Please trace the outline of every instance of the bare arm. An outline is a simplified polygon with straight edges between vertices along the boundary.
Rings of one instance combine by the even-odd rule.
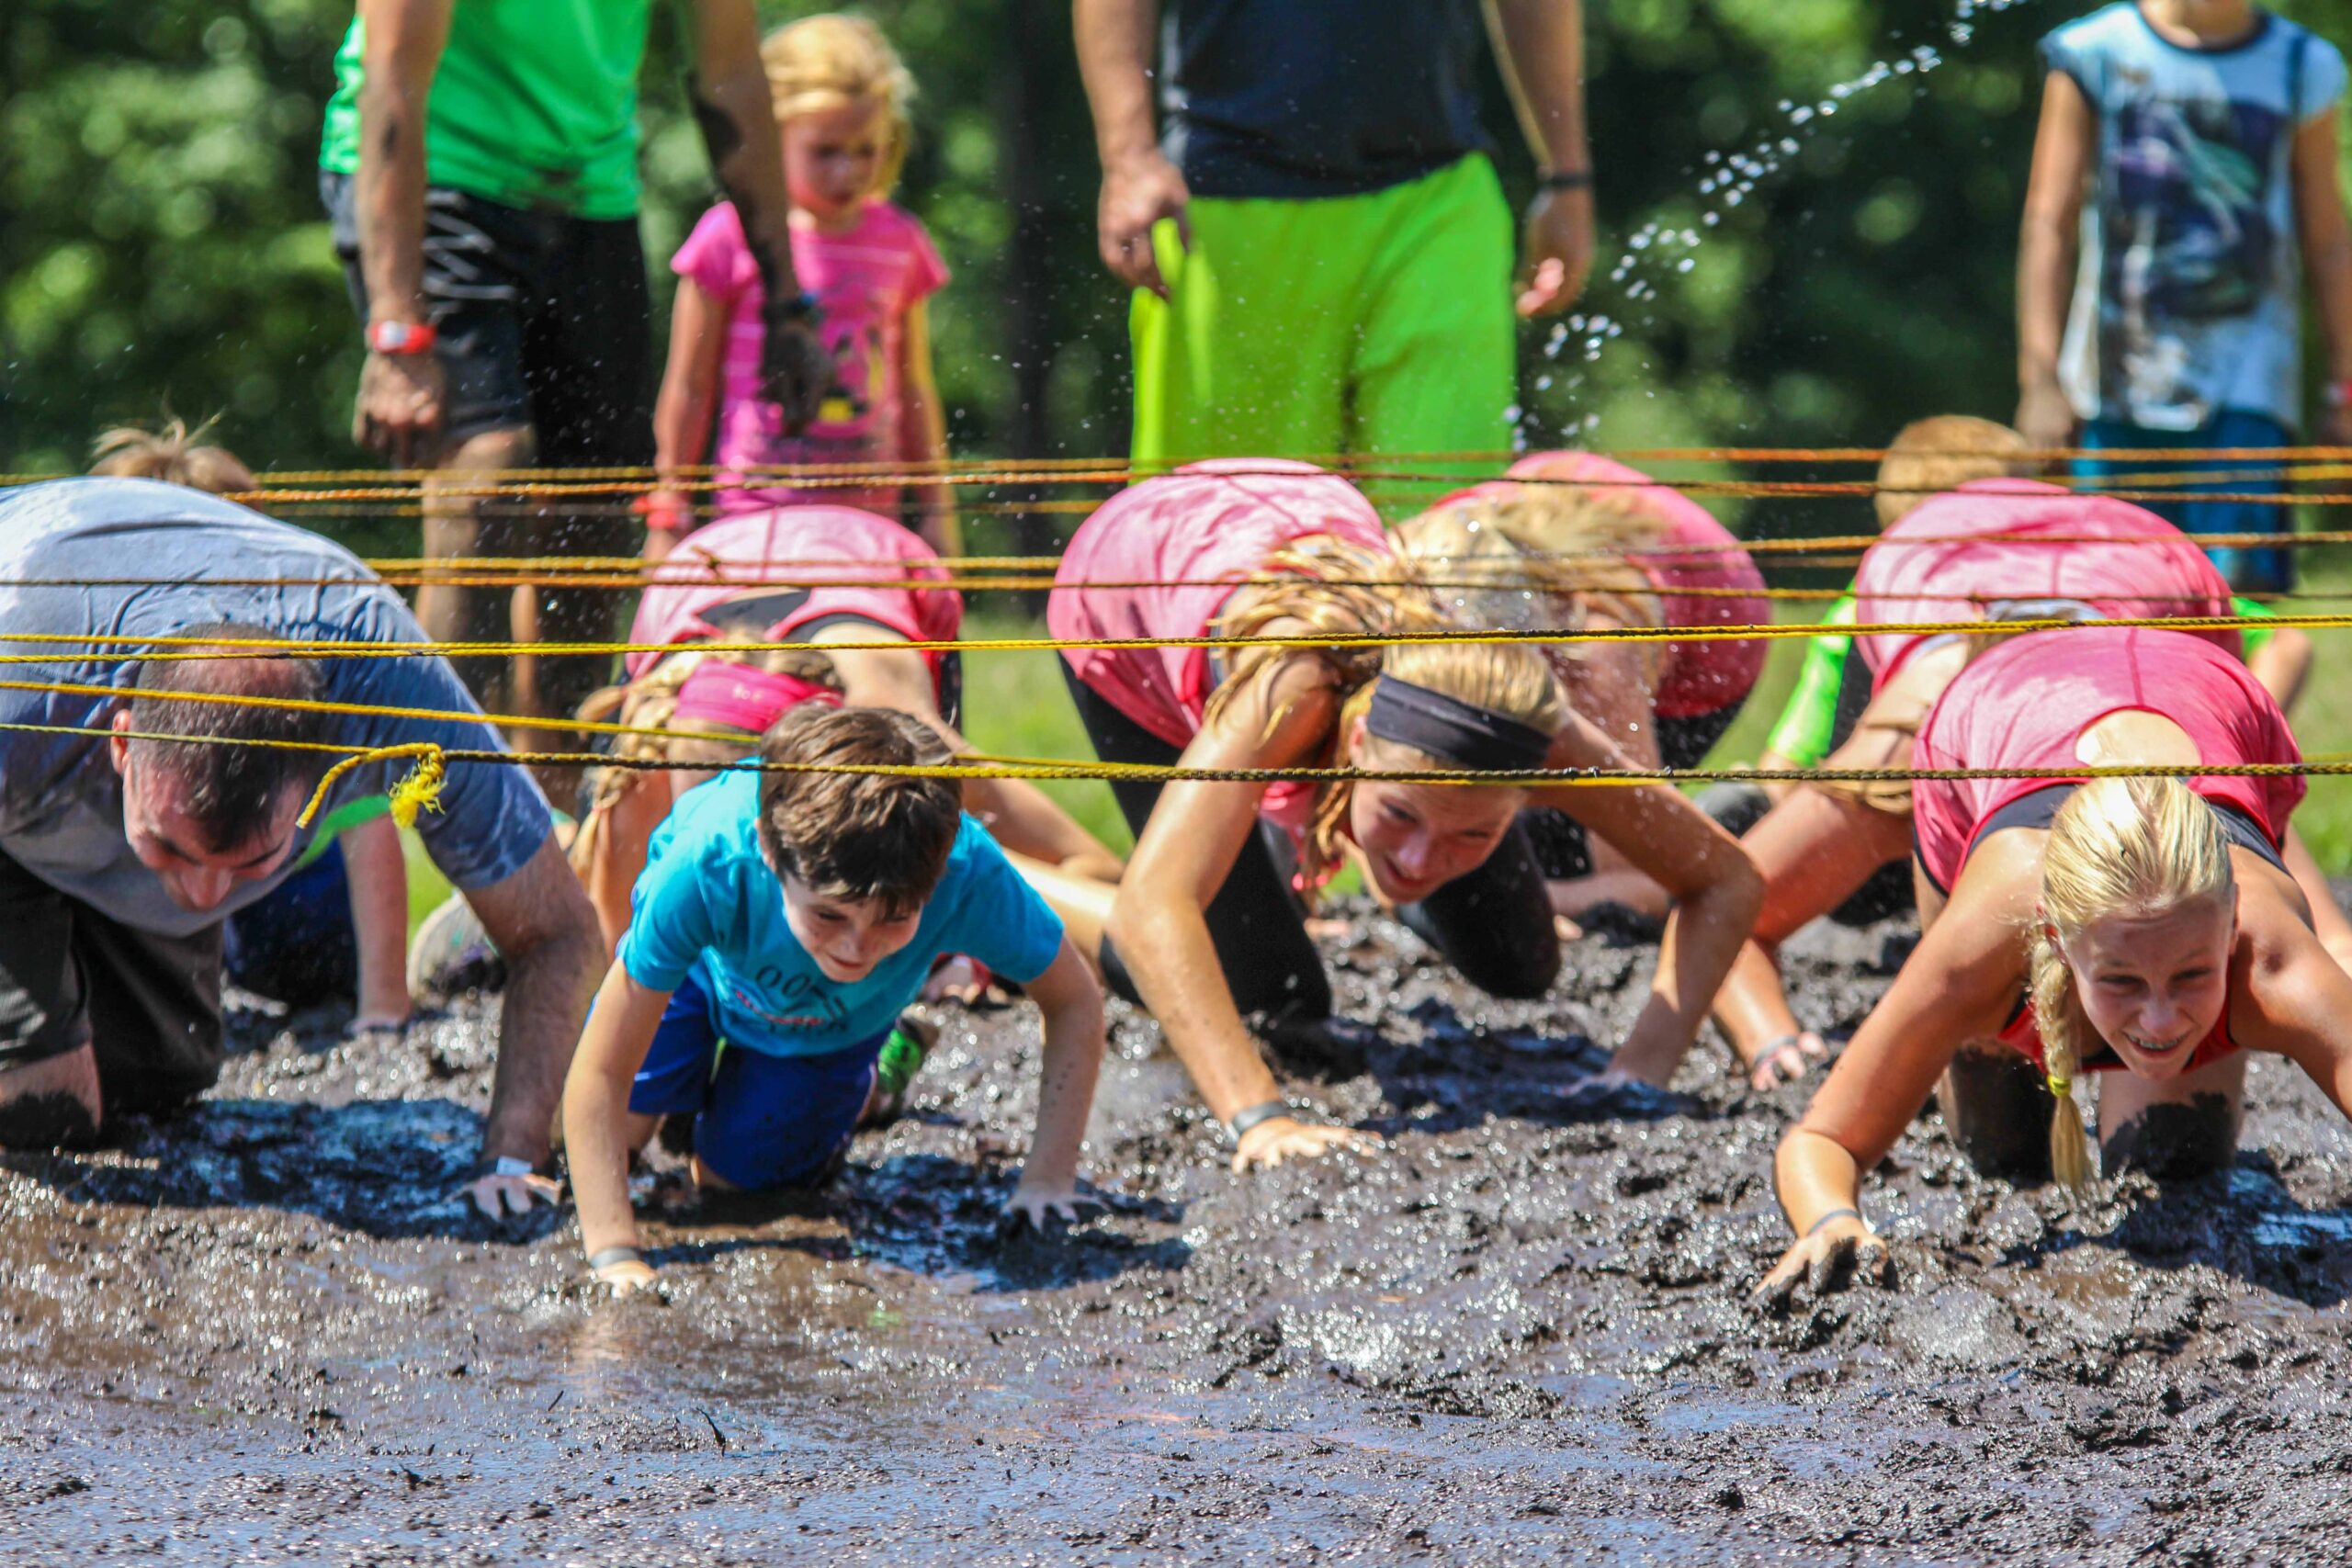
[[[692,44],[694,67],[689,94],[718,180],[734,205],[760,273],[766,311],[763,369],[768,397],[784,408],[786,434],[797,434],[813,417],[824,391],[830,367],[811,316],[793,310],[802,292],[791,254],[788,198],[769,85],[759,55],[758,20],[751,0],[681,0],[682,20]]]
[[[1058,1210],[1074,1210],[1078,1163],[1097,1081],[1104,1041],[1104,1006],[1101,987],[1086,961],[1066,936],[1053,964],[1026,988],[1041,1010],[1044,1031],[1038,1111],[1030,1151],[1009,1208],[1040,1223]]]
[[[2052,448],[2071,445],[2075,416],[2059,386],[2058,361],[2075,281],[2080,214],[2096,150],[2097,130],[2094,110],[2073,77],[2054,70],[2046,75],[2042,108],[2033,152],[2019,243],[2017,281],[2018,410],[2015,425],[2033,447]]]
[[[1928,1100],[1939,1077],[1967,1041],[1996,1036],[2022,987],[2025,967],[2023,923],[2030,916],[2038,885],[2040,847],[2008,835],[1989,840],[1973,854],[1941,917],[1933,923],[1894,982],[1828,1075],[1799,1125],[1782,1140],[1776,1164],[1779,1196],[1798,1237],[1758,1292],[1768,1300],[1783,1304],[1808,1272],[1815,1291],[1827,1288],[1838,1252],[1871,1242],[1872,1233],[1858,1216],[1861,1173],[1877,1165]]]
[[[2303,691],[2312,659],[2312,646],[2310,638],[2300,627],[2288,626],[2276,628],[2259,649],[2247,660],[2248,669],[2285,716],[2290,716]]]
[[[1487,19],[1500,70],[1531,150],[1544,174],[1590,172],[1584,103],[1582,0],[1487,0]],[[1523,317],[1556,312],[1571,305],[1582,289],[1593,254],[1594,202],[1589,184],[1579,188],[1540,190],[1526,217],[1518,311]]]
[[[408,1018],[412,1002],[406,987],[405,961],[408,913],[406,870],[398,829],[387,815],[345,830],[336,840],[344,860],[358,961],[358,990],[354,1027],[398,1025]]]
[[[369,321],[422,325],[429,320],[423,287],[423,249],[426,207],[426,108],[429,91],[447,42],[455,0],[361,0],[356,11],[365,31],[361,85],[356,99],[360,130],[353,194]],[[427,461],[438,441],[444,411],[445,380],[439,359],[430,353],[385,355],[370,352],[364,362],[354,421],[354,441],[386,453],[398,467]]]
[[[910,465],[920,467],[943,462],[948,456],[944,412],[935,382],[927,304],[919,302],[909,310],[903,329],[901,378],[901,457]],[[951,558],[964,554],[952,486],[935,482],[921,486],[923,518],[920,535],[940,556]]]
[[[500,1045],[483,1146],[484,1156],[526,1160],[536,1167],[547,1158],[567,1066],[604,958],[594,909],[551,833],[524,866],[503,881],[465,895],[490,940],[507,963],[509,980],[501,1006]],[[476,1184],[477,1202],[494,1213],[499,1178],[490,1176]],[[528,1201],[507,1191],[519,1209]]]
[[[627,1185],[630,1146],[628,1109],[634,1076],[641,1067],[671,995],[639,987],[616,960],[607,970],[563,1086],[562,1111],[566,1152],[584,1253],[591,1258],[611,1247],[637,1247],[639,1241]],[[624,1283],[640,1283],[651,1272],[639,1265]]]
[[[729,322],[728,310],[691,278],[680,277],[674,300],[669,354],[654,412],[657,469],[665,487],[675,484],[679,469],[701,463],[705,456],[719,396]],[[649,496],[646,557],[650,561],[666,558],[694,520],[691,493],[666,488]]]
[[[2297,224],[2304,269],[2318,314],[2327,357],[2327,376],[2331,397],[2320,426],[2325,442],[2335,445],[2352,444],[2352,409],[2337,404],[2335,389],[2352,382],[2352,232],[2338,179],[2337,114],[2332,107],[2297,128],[2290,158]]]
[[[1152,230],[1163,219],[1175,220],[1182,244],[1191,243],[1185,215],[1190,195],[1182,175],[1159,150],[1156,130],[1151,78],[1159,11],[1158,0],[1073,0],[1073,24],[1080,73],[1091,107],[1103,177],[1098,209],[1098,244],[1104,265],[1129,288],[1148,288],[1165,299],[1168,291],[1153,253]]]
[[[1677,903],[1667,923],[1650,996],[1612,1061],[1612,1072],[1660,1086],[1670,1080],[1713,1003],[1716,991],[1754,924],[1762,896],[1762,881],[1737,842],[1676,790],[1653,784],[1640,786],[1555,786],[1532,793],[1533,803],[1560,808],[1613,844],[1632,864],[1668,890]],[[1573,718],[1555,741],[1546,765],[1555,768],[1623,767],[1623,755],[1582,720]]]

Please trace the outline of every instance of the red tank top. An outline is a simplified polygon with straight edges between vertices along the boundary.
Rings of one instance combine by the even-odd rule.
[[[1607,484],[1611,493],[1626,495],[1659,525],[1661,551],[1633,556],[1660,598],[1663,625],[1678,627],[1759,625],[1772,619],[1762,576],[1740,541],[1696,501],[1632,468],[1591,452],[1558,451],[1529,455],[1512,465],[1506,477]],[[1713,713],[1744,700],[1765,663],[1767,647],[1763,639],[1711,640],[1669,643],[1653,707],[1659,717],[1673,718]],[[1693,592],[1690,590],[1739,590],[1737,595]]]
[[[1972,481],[1924,502],[1884,533],[1865,554],[1855,581],[1856,624],[1984,620],[1990,618],[1987,598],[2077,600],[2110,618],[2233,615],[2227,581],[2185,534],[2152,513],[2110,498],[2078,495],[2040,481],[1999,479]],[[1882,686],[1927,637],[1920,634],[1882,633],[1857,638],[1876,686]],[[2242,644],[2233,627],[2192,633],[2235,656]],[[2047,537],[2083,541],[2062,544],[2035,542]]]
[[[715,639],[719,634],[704,615],[759,584],[875,577],[875,586],[826,586],[808,589],[764,628],[763,640],[788,641],[803,626],[834,615],[852,615],[877,623],[912,640],[952,640],[959,631],[962,600],[953,588],[912,589],[897,584],[909,578],[945,578],[946,571],[931,547],[905,527],[874,513],[842,506],[801,505],[769,509],[729,517],[695,531],[659,567],[640,603],[629,637],[633,643],[677,645]],[[626,668],[633,679],[662,657],[650,652],[628,655]],[[923,655],[935,678],[945,655],[933,650]]]

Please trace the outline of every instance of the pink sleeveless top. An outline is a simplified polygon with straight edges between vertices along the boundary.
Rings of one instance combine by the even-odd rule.
[[[1082,524],[1062,555],[1046,613],[1054,637],[1197,637],[1204,635],[1238,581],[1257,574],[1274,551],[1309,535],[1329,535],[1385,555],[1394,551],[1375,511],[1348,481],[1311,465],[1273,459],[1222,459],[1193,464],[1134,485],[1111,498]],[[1068,649],[1061,653],[1078,680],[1159,739],[1182,749],[1199,731],[1210,689],[1207,649],[1191,646],[1145,649]],[[1295,830],[1304,829],[1312,810],[1315,786],[1302,783],[1270,786],[1261,813]],[[1158,586],[1091,586],[1141,581]]]
[[[2078,495],[2040,481],[1997,479],[1971,481],[1923,503],[1884,533],[1864,556],[1855,583],[1857,624],[1989,620],[1987,603],[1965,596],[2076,600],[2110,617],[2231,615],[2228,584],[2201,550],[2174,525],[2143,509],[2111,498]],[[1876,686],[1882,686],[1928,638],[1922,634],[1884,633],[1857,638]],[[2235,655],[2242,642],[2233,627],[2189,633]],[[2052,537],[2085,541],[2057,545],[2034,541]]]
[[[633,643],[675,645],[711,640],[719,634],[703,616],[715,607],[765,584],[873,576],[876,585],[811,587],[764,629],[763,640],[786,641],[812,622],[837,615],[852,615],[875,622],[913,640],[953,639],[960,629],[961,596],[953,588],[912,589],[896,584],[915,577],[944,579],[945,571],[931,547],[900,525],[867,512],[842,506],[795,504],[724,518],[688,536],[674,553],[654,569],[653,581],[642,597],[629,637]],[[628,655],[627,671],[633,679],[662,657],[650,652]],[[935,650],[923,655],[935,675],[944,656]]]
[[[2045,768],[2046,777],[1918,782],[1913,785],[1916,843],[1921,864],[1940,887],[1953,887],[1977,829],[2004,806],[2051,784],[2080,779],[2075,748],[2082,733],[2109,714],[2132,709],[2157,713],[2182,727],[2203,761],[2225,764],[2299,761],[2300,750],[2278,705],[2238,660],[2198,636],[2153,629],[2088,626],[2016,636],[1974,659],[1948,687],[1922,726],[1913,755],[1919,768]],[[2198,778],[2188,781],[2194,794],[2242,810],[2277,844],[2306,787],[2301,775]]]
[[[1671,486],[1657,483],[1638,470],[1600,455],[1571,450],[1532,454],[1511,465],[1505,477],[1603,484],[1613,493],[1628,493],[1641,511],[1657,522],[1662,552],[1632,557],[1659,595],[1664,625],[1680,627],[1766,624],[1771,619],[1761,574],[1739,540],[1700,504]],[[1658,717],[1674,718],[1713,713],[1744,700],[1765,663],[1767,646],[1762,639],[1677,642],[1668,645],[1654,708]],[[1742,590],[1738,595],[1690,592],[1693,590]]]

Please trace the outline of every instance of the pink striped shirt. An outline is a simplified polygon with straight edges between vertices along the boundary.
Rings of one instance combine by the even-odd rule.
[[[895,204],[869,201],[854,229],[836,235],[797,226],[792,231],[793,264],[799,284],[821,303],[821,336],[834,361],[834,377],[818,417],[797,438],[783,434],[780,407],[763,399],[759,371],[764,342],[763,291],[756,263],[732,203],[720,203],[706,214],[673,259],[673,270],[694,283],[724,310],[728,322],[716,462],[723,470],[752,465],[897,462],[905,451],[902,369],[906,317],[914,306],[944,285],[949,274],[919,220]],[[898,516],[897,486],[723,488],[716,495],[721,516],[794,503],[838,504]]]

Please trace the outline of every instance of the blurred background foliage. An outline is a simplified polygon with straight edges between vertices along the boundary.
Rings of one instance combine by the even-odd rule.
[[[2034,42],[2091,0],[1587,0],[1592,132],[1601,225],[1600,265],[1573,321],[1526,329],[1524,435],[1538,443],[1570,435],[1604,449],[1661,445],[1874,446],[1911,417],[1951,411],[2007,418],[2014,404],[2011,268],[2039,90]],[[314,188],[319,118],[351,0],[6,0],[0,29],[0,468],[20,473],[78,468],[94,433],[114,422],[219,415],[218,438],[263,468],[373,467],[346,436],[359,343]],[[970,457],[1119,455],[1128,424],[1125,301],[1096,260],[1092,217],[1099,170],[1070,46],[1068,0],[865,0],[918,78],[917,143],[899,197],[929,223],[956,276],[933,310],[956,450]],[[714,195],[703,150],[682,109],[674,32],[663,16],[645,79],[646,239],[665,337],[671,252]],[[1866,528],[1859,502],[1728,503],[1719,510],[1752,536]],[[1508,186],[1523,198],[1533,173],[1490,69],[1487,112]],[[1046,547],[1068,517],[971,528],[973,549]],[[2277,8],[2352,45],[2352,0],[2290,0]],[[345,525],[363,549],[405,549],[413,524]],[[763,3],[771,24],[821,7]],[[2331,848],[2352,858],[2352,816]],[[1784,660],[1753,705],[1762,718]]]

